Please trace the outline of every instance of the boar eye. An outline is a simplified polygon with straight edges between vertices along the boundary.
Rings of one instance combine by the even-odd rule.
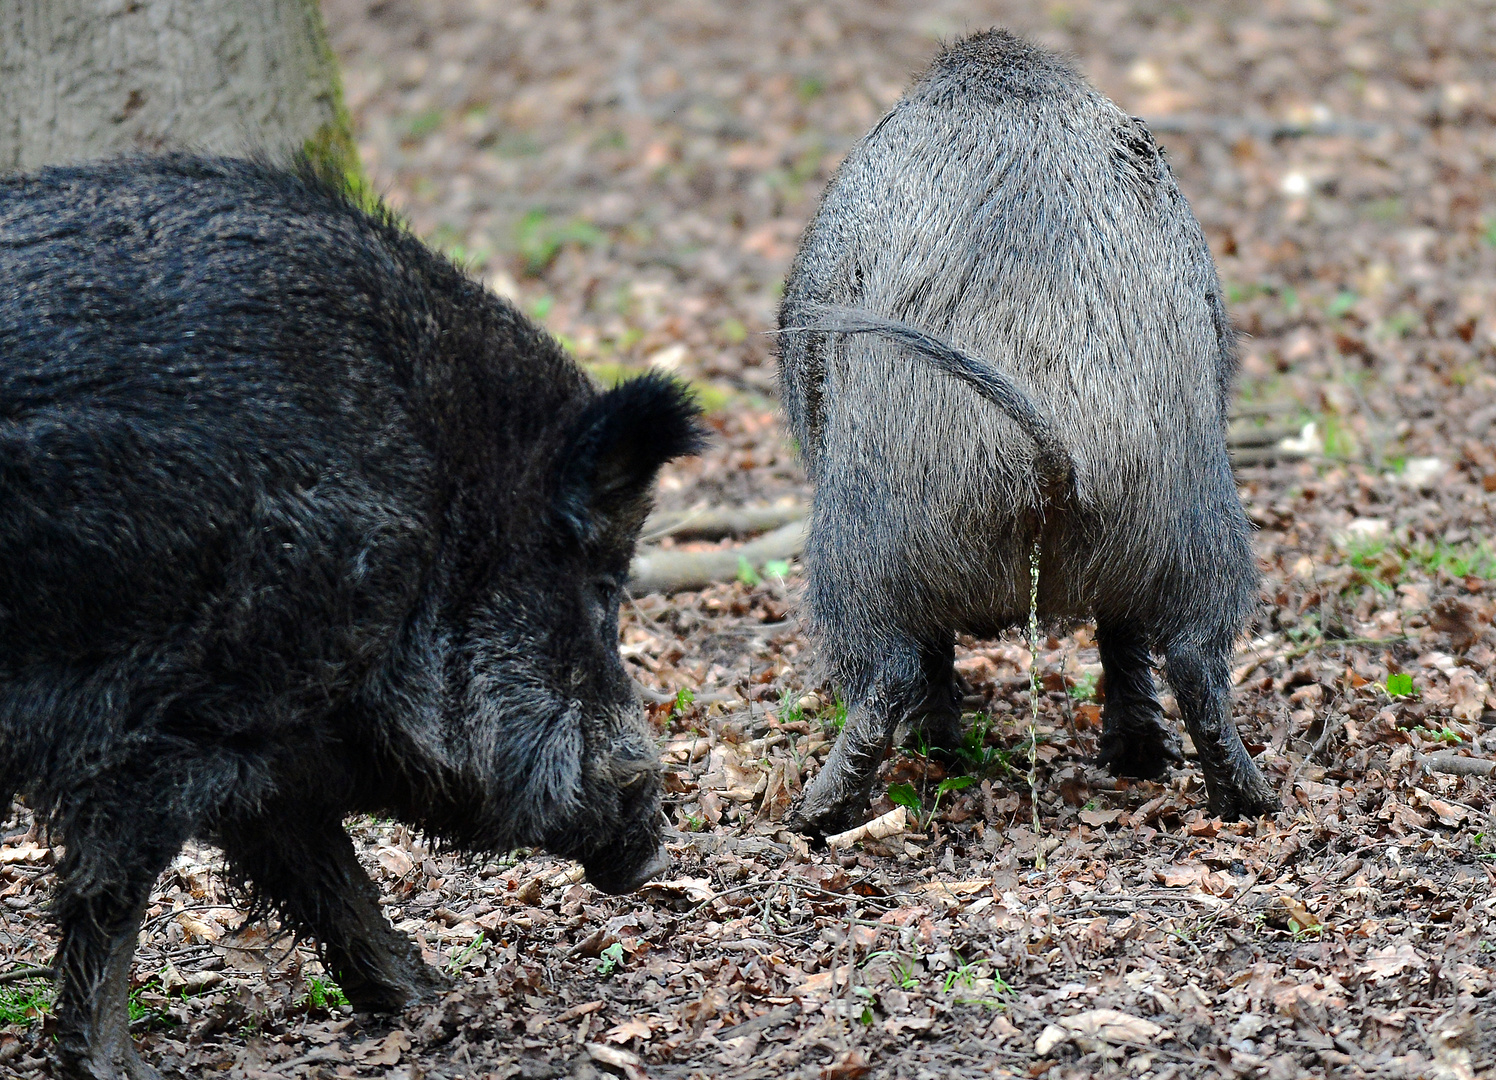
[[[618,580],[610,576],[603,576],[593,579],[593,588],[598,599],[606,607],[611,606],[619,591],[619,585]]]

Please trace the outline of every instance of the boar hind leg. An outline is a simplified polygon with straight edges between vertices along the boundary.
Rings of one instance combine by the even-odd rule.
[[[221,841],[234,872],[250,881],[258,898],[274,907],[288,924],[315,942],[325,965],[356,1009],[395,1013],[447,986],[445,979],[423,961],[417,944],[391,926],[379,907],[379,891],[358,863],[351,841],[337,817],[297,807],[251,821],[239,822],[221,830]]]
[[[953,750],[961,746],[963,731],[960,720],[961,695],[955,680],[953,642],[946,642],[943,647],[925,646],[920,649],[921,681],[924,699],[898,726],[894,737],[901,745],[946,758],[941,752]]]
[[[1166,648],[1166,675],[1174,690],[1188,731],[1197,751],[1206,784],[1208,813],[1229,820],[1272,813],[1280,809],[1279,801],[1249,756],[1231,719],[1230,641],[1211,649],[1191,640],[1172,643]]]
[[[847,687],[850,699],[847,721],[820,770],[788,817],[791,826],[810,835],[827,836],[856,826],[866,817],[872,788],[881,763],[901,722],[917,723],[931,698],[928,676],[927,650],[907,641],[878,647],[876,665],[870,674]]]
[[[63,933],[57,960],[58,979],[56,1052],[59,1076],[107,1080],[157,1080],[159,1074],[140,1059],[129,1036],[128,999],[131,969],[140,923],[152,886],[186,839],[190,829],[154,812],[146,802],[151,792],[129,784],[130,802],[111,800],[105,805],[76,802],[66,810],[63,837],[66,849],[53,911]]]
[[[1104,677],[1103,729],[1099,744],[1097,762],[1115,776],[1154,780],[1166,775],[1171,764],[1183,763],[1182,749],[1176,731],[1163,714],[1156,695],[1148,641],[1134,625],[1097,620],[1097,639]]]

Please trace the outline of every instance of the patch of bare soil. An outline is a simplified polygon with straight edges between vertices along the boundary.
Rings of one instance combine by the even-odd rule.
[[[1496,1074],[1495,634],[1496,588],[1496,3],[1053,3],[498,3],[491,0],[325,0],[369,172],[420,233],[462,258],[546,323],[603,376],[655,364],[703,386],[721,439],[703,458],[668,470],[660,501],[669,509],[806,499],[805,482],[774,416],[770,338],[777,287],[828,174],[946,37],[999,23],[1074,54],[1099,87],[1151,121],[1212,242],[1244,340],[1240,399],[1275,440],[1291,435],[1301,460],[1239,468],[1265,580],[1259,615],[1239,658],[1237,722],[1287,808],[1274,820],[1229,824],[1203,817],[1199,771],[1185,766],[1166,784],[1116,782],[1089,766],[1099,728],[1096,651],[1086,634],[960,644],[973,736],[957,769],[905,752],[889,758],[882,787],[904,804],[905,831],[831,852],[810,850],[778,820],[833,738],[838,709],[795,622],[795,568],[776,566],[694,593],[641,596],[624,612],[622,651],[651,696],[669,772],[676,869],[632,897],[605,898],[552,858],[463,862],[388,822],[351,823],[389,912],[455,980],[444,1000],[393,1019],[351,1015],[307,951],[239,919],[205,849],[186,852],[155,894],[137,965],[138,1031],[147,1056],[167,1072],[238,1077],[954,1077],[1470,1077]],[[42,912],[56,855],[19,811],[0,850],[0,971],[47,961],[56,942]],[[1,985],[0,1074],[43,1077],[47,1032],[44,983]],[[1029,671],[1038,663],[1042,692],[1030,731]]]

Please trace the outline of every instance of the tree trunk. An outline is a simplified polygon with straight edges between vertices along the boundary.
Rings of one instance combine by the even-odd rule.
[[[363,187],[338,73],[317,0],[0,0],[0,173],[134,152],[181,150],[240,155],[263,152],[278,161],[304,150],[322,167],[346,177],[354,189]]]

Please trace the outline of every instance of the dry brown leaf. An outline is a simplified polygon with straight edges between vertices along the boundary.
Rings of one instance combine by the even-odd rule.
[[[169,958],[158,973],[158,979],[162,992],[168,995],[179,989],[186,987],[187,981],[178,971]]]
[[[260,925],[250,924],[223,936],[214,949],[220,952],[229,967],[238,970],[252,972],[263,972],[268,970],[271,964],[270,952],[275,942],[268,929]]]
[[[1101,810],[1081,810],[1078,817],[1084,824],[1095,827],[1111,824],[1123,815],[1122,809],[1109,809]]]
[[[866,1056],[860,1049],[852,1049],[844,1053],[829,1064],[821,1068],[819,1075],[820,1080],[858,1080],[869,1073],[870,1069]]]
[[[647,1075],[640,1057],[630,1051],[600,1043],[585,1043],[584,1047],[592,1060],[602,1065],[622,1071],[631,1080],[645,1080]]]
[[[1112,1044],[1146,1045],[1157,1039],[1167,1031],[1156,1023],[1111,1009],[1095,1009],[1061,1019],[1045,1028],[1035,1045],[1035,1054],[1042,1057],[1064,1041],[1076,1038],[1095,1040]]]
[[[394,846],[385,845],[378,848],[375,853],[376,860],[385,871],[396,878],[403,878],[415,869],[415,863],[412,857],[406,852]]]
[[[1468,816],[1468,811],[1463,807],[1430,797],[1424,803],[1437,817],[1442,824],[1452,827],[1462,824]]]
[[[41,846],[31,842],[24,842],[15,846],[0,846],[0,865],[25,864],[35,865],[45,863],[53,857],[51,848]]]
[[[556,1017],[556,1023],[564,1023],[601,1010],[606,1006],[605,1001],[598,999],[570,1007]]]
[[[664,881],[650,881],[639,887],[638,892],[647,895],[661,895],[686,899],[694,903],[707,903],[717,896],[708,879],[683,877]]]
[[[653,1030],[650,1024],[642,1018],[636,1017],[620,1024],[608,1030],[604,1037],[606,1041],[621,1044],[626,1043],[633,1039],[647,1041],[651,1038]]]
[[[850,969],[846,964],[832,969],[807,976],[795,989],[800,994],[811,995],[834,994],[845,988],[850,976]]]
[[[198,941],[209,943],[218,942],[224,933],[224,929],[213,920],[201,918],[191,912],[183,911],[176,914],[175,918],[189,937]]]
[[[1277,900],[1290,922],[1290,929],[1301,930],[1309,930],[1322,929],[1322,923],[1296,898],[1286,895],[1280,895]]]
[[[353,1057],[366,1065],[394,1065],[399,1062],[404,1052],[410,1048],[411,1044],[410,1036],[403,1030],[397,1030],[392,1032],[382,1040],[368,1040],[349,1049]]]
[[[1412,945],[1405,943],[1395,945],[1373,950],[1358,970],[1373,982],[1383,981],[1405,970],[1423,970],[1427,963]]]

